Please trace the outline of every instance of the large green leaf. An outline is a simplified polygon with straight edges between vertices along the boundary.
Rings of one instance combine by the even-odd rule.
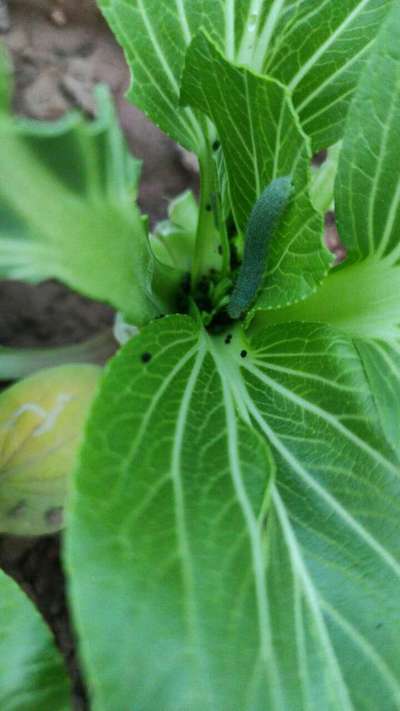
[[[178,109],[180,75],[182,71],[186,48],[201,22],[202,12],[201,3],[181,0],[122,0],[99,0],[99,5],[117,38],[123,47],[132,70],[133,80],[129,94],[132,101],[146,113],[154,123],[188,149],[200,152],[203,141],[203,135],[201,125],[191,109]]]
[[[392,4],[391,0],[308,0],[276,0],[270,4],[275,10],[263,30],[266,41],[273,25],[276,41],[265,55],[262,39],[258,53],[259,57],[265,56],[264,70],[270,72],[288,86],[293,93],[293,100],[307,134],[312,137],[314,151],[333,144],[341,137],[348,108],[358,80],[380,26]]]
[[[272,73],[293,89],[295,101],[307,131],[313,138],[315,148],[330,145],[340,138],[347,108],[361,67],[379,26],[390,4],[390,0],[343,0],[339,3],[331,0],[243,0],[237,2],[230,0],[100,0],[99,4],[126,53],[133,75],[130,97],[162,129],[187,148],[199,152],[202,144],[202,128],[192,110],[178,108],[179,86],[187,47],[195,33],[202,27],[209,32],[228,60],[248,66],[261,73]]]
[[[348,314],[344,327],[364,336],[357,344],[376,402],[386,436],[396,451],[400,451],[400,263],[400,169],[395,159],[400,149],[400,6],[397,2],[381,30],[374,49],[363,73],[348,119],[340,160],[336,188],[336,200],[340,233],[349,253],[350,266],[332,280],[331,295],[338,302],[344,292]],[[325,309],[329,297],[324,294]]]
[[[233,711],[319,711],[395,709],[400,698],[399,537],[400,477],[376,424],[376,413],[358,354],[351,341],[325,326],[296,324],[276,326],[248,343],[237,329],[230,338],[210,336],[187,317],[169,317],[147,327],[123,349],[109,367],[89,423],[72,500],[66,554],[73,608],[95,711],[135,707],[145,711]]]
[[[326,274],[332,257],[322,243],[322,219],[313,207],[308,193],[310,150],[307,139],[303,133],[285,88],[273,79],[256,75],[252,72],[227,62],[204,34],[199,34],[193,42],[188,51],[182,86],[182,99],[208,115],[216,125],[221,142],[228,176],[232,208],[239,228],[245,229],[252,207],[266,186],[277,177],[292,176],[295,192],[293,199],[269,248],[268,261],[262,291],[255,305],[256,309],[284,306],[307,296],[314,291]]]
[[[398,340],[386,342],[377,339],[356,340],[356,346],[361,357],[370,386],[375,398],[376,404],[383,429],[388,440],[400,457],[400,344]]]
[[[110,303],[123,312],[133,321],[140,324],[156,314],[160,305],[151,288],[154,265],[144,225],[135,203],[138,169],[137,162],[129,156],[116,119],[111,99],[106,88],[98,89],[99,115],[96,121],[89,122],[76,112],[54,123],[42,123],[26,120],[3,119],[0,129],[0,274],[2,278],[24,279],[35,282],[51,277],[59,278],[73,288],[93,298]]]
[[[348,249],[351,259],[378,259],[390,266],[399,264],[400,258],[399,234],[400,230],[400,170],[395,158],[400,149],[400,45],[398,41],[400,29],[400,7],[398,2],[382,28],[373,51],[362,75],[358,89],[349,114],[340,157],[336,188],[336,203],[338,224],[342,240]]]
[[[348,251],[347,261],[329,275],[318,292],[302,303],[275,313],[268,318],[275,322],[296,319],[328,322],[356,337],[366,339],[378,339],[384,343],[398,342],[400,335],[399,297],[400,289],[400,173],[392,156],[400,149],[400,50],[398,39],[400,28],[400,9],[397,4],[382,27],[369,61],[366,65],[348,117],[339,163],[335,194],[335,199],[340,236]],[[382,373],[388,371],[383,362],[379,362]]]
[[[349,251],[348,262],[332,273],[324,282],[319,292],[304,302],[269,316],[269,322],[286,321],[292,319],[321,321],[333,324],[357,339],[359,351],[363,357],[387,436],[397,450],[400,445],[398,407],[400,400],[400,366],[398,354],[400,346],[400,312],[399,307],[400,277],[400,170],[394,158],[400,150],[400,6],[396,4],[383,26],[364,71],[348,117],[336,184],[336,204],[340,236]]]
[[[71,708],[69,703],[70,693],[69,684],[63,662],[49,631],[35,608],[13,580],[0,571],[0,707],[6,711],[32,711],[36,710],[67,711]]]

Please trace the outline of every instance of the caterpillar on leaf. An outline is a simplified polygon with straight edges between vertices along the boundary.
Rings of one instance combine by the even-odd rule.
[[[293,190],[292,180],[290,176],[274,179],[265,189],[255,204],[251,212],[247,226],[243,261],[227,308],[229,316],[233,319],[239,319],[248,309],[255,298],[257,292],[261,285],[264,274],[268,249],[271,240],[277,229],[288,206]]]

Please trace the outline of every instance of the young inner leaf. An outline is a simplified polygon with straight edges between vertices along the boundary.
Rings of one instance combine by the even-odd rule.
[[[293,191],[293,184],[290,176],[286,176],[274,180],[269,184],[255,204],[250,215],[247,228],[243,262],[228,306],[228,313],[231,318],[238,319],[247,310],[254,299],[261,284],[264,273],[268,247],[270,241],[279,225]]]

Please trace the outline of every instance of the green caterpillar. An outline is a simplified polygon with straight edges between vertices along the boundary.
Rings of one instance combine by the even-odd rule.
[[[254,299],[263,279],[268,247],[270,241],[279,225],[288,204],[293,191],[293,184],[290,176],[286,176],[274,180],[269,184],[255,204],[250,215],[247,227],[243,262],[227,308],[229,316],[233,319],[238,319],[247,310]]]

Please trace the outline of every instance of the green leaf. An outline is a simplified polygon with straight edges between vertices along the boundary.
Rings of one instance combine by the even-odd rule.
[[[205,0],[202,24],[223,52],[227,59],[254,69],[257,73],[273,75],[291,90],[294,103],[306,132],[312,138],[313,150],[317,151],[338,141],[342,135],[345,117],[359,76],[379,28],[391,5],[391,0],[342,0],[335,2],[327,0],[245,0],[236,3],[231,0],[223,0],[217,4],[212,0]]]
[[[145,112],[156,125],[189,150],[198,152],[203,144],[202,127],[191,109],[178,109],[179,84],[186,48],[202,17],[198,3],[178,1],[172,3],[167,0],[99,0],[99,5],[118,40],[124,49],[133,77],[129,96],[134,103]]]
[[[210,34],[228,60],[250,67],[261,73],[271,73],[294,90],[294,97],[307,133],[312,136],[315,149],[335,143],[341,136],[344,118],[363,63],[390,3],[386,0],[343,0],[339,3],[328,0],[294,0],[218,0],[100,0],[100,7],[126,53],[133,77],[129,96],[160,128],[191,151],[200,152],[203,128],[192,111],[178,107],[179,87],[186,49],[201,26]]]
[[[101,86],[98,90],[99,115],[96,121],[89,122],[76,112],[54,123],[42,123],[26,120],[5,120],[0,127],[0,274],[2,278],[22,279],[35,282],[54,276],[89,297],[110,303],[139,325],[160,312],[159,299],[151,292],[153,260],[141,216],[134,202],[138,177],[138,164],[129,156],[117,122],[109,92]]]
[[[237,328],[229,344],[223,336],[210,336],[187,317],[169,317],[147,327],[121,350],[109,367],[90,419],[72,499],[66,554],[72,602],[95,711],[138,706],[142,711],[188,709],[195,711],[305,711],[395,708],[400,696],[400,624],[397,606],[400,571],[398,532],[400,481],[398,467],[384,443],[359,356],[351,341],[327,327],[305,324],[277,326],[248,342]]]
[[[373,397],[382,429],[391,447],[398,455],[400,451],[399,423],[400,419],[400,322],[399,309],[400,275],[399,258],[400,200],[399,173],[393,161],[393,153],[400,149],[400,50],[398,40],[400,29],[400,7],[396,5],[384,24],[362,76],[348,118],[339,164],[339,170],[336,185],[336,202],[340,234],[349,252],[348,262],[328,276],[318,292],[302,303],[260,319],[258,325],[262,329],[274,323],[296,320],[318,321],[332,324],[353,338]]]
[[[110,328],[98,335],[78,344],[67,346],[57,346],[45,348],[17,348],[0,346],[0,381],[16,380],[30,375],[38,371],[55,366],[70,364],[85,363],[103,364],[115,352],[117,344]]]
[[[377,38],[374,50],[363,72],[358,89],[349,114],[340,157],[336,188],[336,201],[339,231],[342,239],[348,249],[351,260],[375,258],[393,267],[400,262],[399,234],[400,230],[400,171],[393,158],[400,149],[400,46],[398,40],[400,29],[400,8],[397,2]]]
[[[141,169],[141,163],[128,152],[125,140],[120,128],[113,100],[108,87],[100,84],[95,87],[95,96],[97,103],[97,112],[94,120],[89,121],[79,111],[73,111],[56,121],[40,121],[18,117],[15,121],[16,131],[23,136],[24,142],[32,152],[50,171],[56,179],[75,194],[90,199],[105,199],[110,203],[125,205],[130,207],[137,195]]]
[[[322,219],[312,206],[308,192],[310,151],[306,137],[302,131],[285,88],[273,79],[257,76],[252,72],[227,62],[204,34],[199,34],[193,41],[188,51],[182,86],[182,100],[207,114],[216,125],[224,154],[234,215],[240,229],[245,229],[253,206],[267,185],[278,177],[291,176],[295,189],[295,195],[270,245],[263,287],[253,310],[270,309],[303,299],[315,290],[326,274],[332,257],[322,243]]]
[[[400,343],[399,293],[400,289],[400,171],[393,158],[400,149],[400,46],[398,40],[400,29],[400,6],[396,4],[380,31],[369,61],[366,65],[349,114],[340,156],[335,195],[339,233],[349,255],[346,263],[333,271],[324,282],[318,292],[302,303],[268,316],[268,322],[295,320],[325,321],[358,338],[378,340],[389,343]]]
[[[262,314],[258,322],[259,326],[292,321],[313,321],[331,324],[351,336],[359,338],[377,338],[385,341],[398,340],[400,317],[399,312],[400,268],[389,267],[386,263],[373,260],[366,260],[352,265],[344,265],[332,271],[316,293],[303,302],[281,309]]]
[[[139,708],[207,708],[214,683],[207,681],[208,669],[227,681],[227,689],[217,691],[234,701],[252,667],[253,648],[258,644],[257,622],[253,614],[254,597],[252,582],[236,576],[236,568],[246,568],[251,557],[258,571],[262,571],[262,524],[266,506],[268,482],[273,468],[266,442],[245,423],[239,423],[234,406],[234,396],[220,380],[217,363],[225,346],[222,338],[211,355],[209,338],[187,317],[171,317],[148,328],[123,348],[110,370],[89,429],[89,444],[83,453],[70,523],[68,562],[70,581],[95,708],[121,709],[133,703]],[[96,558],[101,579],[96,614],[87,619],[89,607],[93,610],[93,590],[87,574]],[[91,437],[96,437],[99,469],[96,492],[87,476],[96,455]],[[112,613],[116,634],[106,642],[107,611]],[[111,484],[103,464],[107,466],[114,483],[104,499],[102,486]],[[239,602],[237,611],[221,616],[221,607],[229,612],[233,597]],[[264,587],[260,580],[258,593],[265,617]],[[109,427],[97,427],[104,416],[107,401]],[[85,575],[80,576],[80,556],[86,556]],[[137,565],[130,564],[134,537]],[[214,655],[222,640],[226,655]],[[217,606],[209,605],[209,595],[216,595]],[[244,527],[244,519],[251,530],[250,543]],[[244,653],[239,659],[235,650],[242,645]],[[144,353],[153,356],[149,362],[142,363]],[[138,472],[146,460],[144,478]],[[206,615],[209,621],[208,632],[203,628]],[[88,521],[89,488],[92,503]],[[230,551],[224,562],[221,555],[225,549]],[[103,664],[110,665],[105,676]]]
[[[263,29],[265,40],[260,39],[257,54],[265,57],[264,71],[272,74],[289,87],[304,129],[312,139],[314,152],[336,143],[342,136],[346,114],[359,78],[380,26],[392,4],[391,0],[342,0],[335,2],[328,0],[310,0],[306,2],[285,0],[277,0],[269,3],[271,10]],[[273,28],[275,41],[267,52],[263,47]]]
[[[70,690],[63,662],[47,627],[32,604],[15,582],[0,570],[0,707],[6,711],[26,711],[36,709],[51,709],[51,711],[66,711],[70,709]]]
[[[356,340],[356,346],[362,360],[371,391],[374,395],[382,427],[388,441],[400,458],[400,438],[399,434],[400,412],[400,341],[387,342],[376,339]]]
[[[199,209],[195,197],[191,191],[187,190],[169,203],[168,210],[168,219],[158,223],[151,241],[152,250],[160,261],[173,267],[178,267],[186,272],[190,272],[192,266]]]

